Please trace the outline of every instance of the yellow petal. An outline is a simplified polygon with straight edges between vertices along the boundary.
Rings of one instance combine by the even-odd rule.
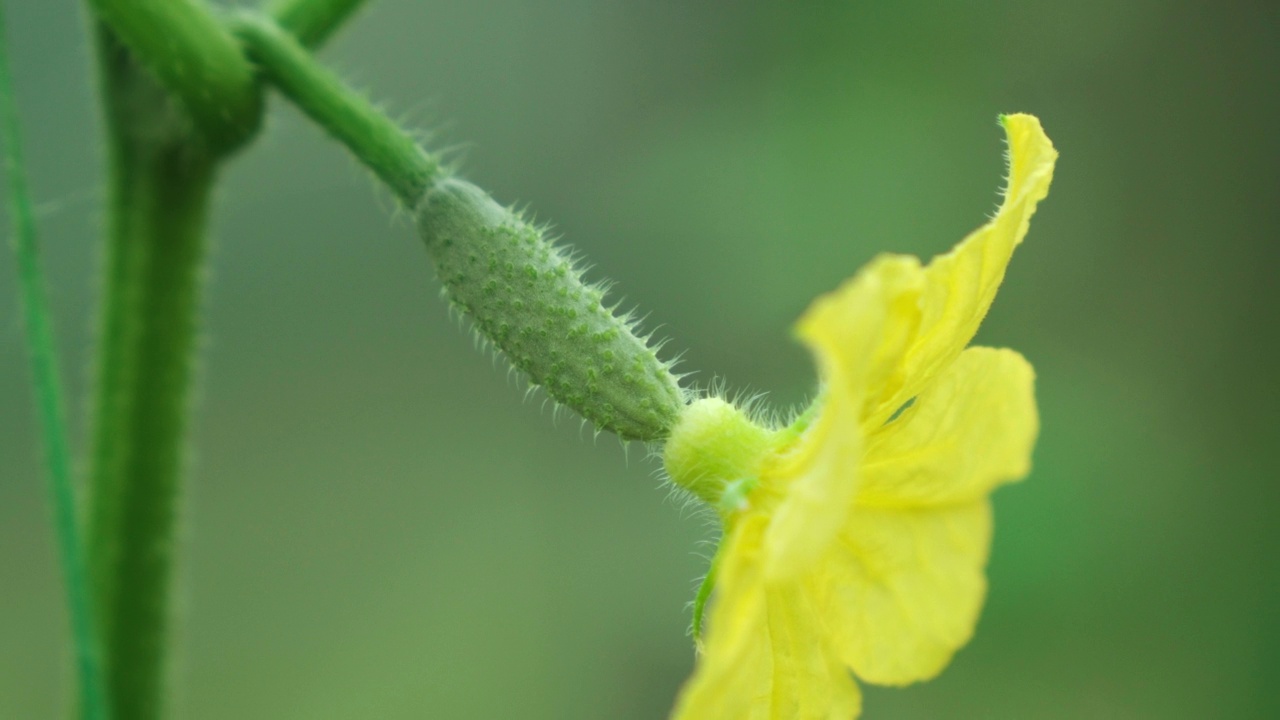
[[[760,547],[768,519],[761,513],[744,515],[731,530],[719,562],[719,578],[704,649],[694,673],[682,691],[674,713],[674,720],[849,720],[860,713],[860,695],[852,677],[829,646],[811,600],[797,583],[769,584],[761,572]]]
[[[1001,483],[1021,479],[1029,472],[1031,453],[1039,427],[1034,395],[1034,372],[1028,362],[1015,351],[973,347],[966,350],[916,400],[907,412],[870,436],[857,504],[893,507],[948,504],[979,499]]]
[[[1035,117],[1015,114],[1002,119],[1009,141],[1010,173],[1005,199],[995,218],[922,270],[912,257],[880,256],[837,291],[816,300],[797,325],[797,334],[815,355],[825,387],[822,414],[777,475],[790,481],[766,543],[768,577],[790,577],[812,566],[844,522],[857,487],[859,461],[865,447],[861,432],[876,428],[945,371],[970,341],[994,299],[1013,251],[1025,236],[1037,204],[1047,195],[1057,154]]]
[[[920,302],[921,316],[919,328],[905,356],[902,371],[894,383],[901,385],[876,412],[886,418],[922,389],[957,356],[973,337],[991,305],[1015,248],[1024,239],[1037,204],[1048,195],[1057,153],[1037,119],[1031,115],[1017,114],[1001,118],[1008,140],[1010,168],[1004,200],[997,214],[991,221],[968,236],[951,251],[933,259],[925,269],[927,280]]]
[[[860,694],[848,671],[828,647],[825,633],[805,592],[795,583],[784,583],[768,591],[768,634],[773,663],[770,718],[781,720],[847,720],[859,714],[861,705]]]
[[[971,638],[985,595],[984,569],[989,553],[991,522],[989,502],[984,499],[966,504],[916,510],[892,510],[858,507],[838,542],[811,582],[836,652],[861,680],[877,684],[898,685],[933,678],[944,668],[956,650]]]
[[[863,449],[864,419],[868,388],[877,386],[900,363],[905,344],[913,330],[923,275],[917,259],[909,257],[885,255],[874,260],[839,290],[816,300],[797,325],[797,334],[814,354],[824,384],[821,414],[793,449],[767,469],[761,485],[781,493],[784,499],[776,509],[765,542],[766,576],[776,580],[800,574],[824,553],[844,523],[856,492]]]
[[[814,355],[823,381],[827,386],[841,385],[846,397],[853,399],[858,417],[866,415],[868,401],[875,401],[874,391],[898,373],[903,358],[918,330],[922,294],[926,289],[927,278],[917,257],[883,254],[875,258],[835,291],[817,298],[796,325],[796,334]]]

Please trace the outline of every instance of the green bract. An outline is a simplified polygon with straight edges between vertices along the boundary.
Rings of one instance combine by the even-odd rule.
[[[596,424],[626,439],[657,440],[667,436],[685,402],[669,364],[658,359],[654,348],[634,333],[631,323],[603,306],[604,289],[584,283],[572,260],[545,237],[544,232],[513,211],[501,206],[481,189],[465,181],[449,178],[436,182],[416,208],[417,226],[452,301],[470,316],[481,334],[504,352],[513,365],[554,398]]]

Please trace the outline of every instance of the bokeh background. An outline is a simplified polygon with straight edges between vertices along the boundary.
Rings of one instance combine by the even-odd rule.
[[[322,53],[324,59],[459,159],[471,179],[548,220],[686,353],[684,368],[789,407],[811,392],[814,371],[788,329],[807,304],[882,249],[930,255],[949,247],[995,208],[1002,170],[998,112],[1037,113],[1063,155],[1052,190],[978,340],[1018,348],[1037,365],[1043,430],[1030,480],[999,492],[990,595],[976,638],[937,681],[905,689],[868,689],[865,718],[1277,718],[1280,395],[1276,382],[1280,256],[1280,13],[1274,3],[1140,0],[1024,3],[540,0],[377,0]],[[664,493],[643,448],[585,432],[529,400],[447,315],[425,253],[384,192],[335,145],[277,99],[266,135],[229,168],[219,197],[187,518],[176,718],[660,718],[692,665],[687,605],[713,530]],[[74,0],[7,0],[21,107],[80,439],[91,350],[102,156],[83,12]],[[0,253],[0,718],[57,718],[69,678],[65,620],[49,531],[9,253]]]

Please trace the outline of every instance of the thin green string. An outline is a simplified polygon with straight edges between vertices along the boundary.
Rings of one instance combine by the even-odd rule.
[[[32,201],[26,179],[19,126],[8,59],[7,28],[3,8],[0,3],[0,127],[8,169],[9,205],[13,230],[12,242],[18,263],[18,276],[33,378],[42,429],[48,485],[71,622],[80,695],[80,717],[90,720],[101,720],[107,717],[86,567],[79,529],[57,359],[50,310],[47,300]]]

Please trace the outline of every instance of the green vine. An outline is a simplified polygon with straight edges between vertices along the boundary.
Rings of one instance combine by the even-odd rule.
[[[302,44],[267,17],[255,14],[245,14],[235,17],[234,28],[260,66],[263,77],[334,137],[345,145],[408,206],[416,205],[441,170],[439,160],[422,150],[412,135],[393,121],[360,94],[347,87],[341,80],[318,64]]]
[[[182,105],[186,117],[213,151],[228,152],[245,143],[260,127],[262,111],[261,93],[251,67],[232,36],[210,7],[200,0],[88,0],[98,17],[115,33],[134,56]]]
[[[107,112],[109,184],[105,273],[100,321],[88,522],[91,564],[105,655],[105,666],[116,718],[155,718],[163,715],[162,699],[168,663],[171,583],[179,524],[181,490],[205,253],[205,224],[217,166],[211,151],[188,127],[160,89],[107,28],[98,32],[102,90]]]
[[[261,89],[252,65],[224,23],[200,2],[119,2],[104,0],[94,3],[103,21],[95,29],[108,149],[107,233],[99,329],[87,519],[88,555],[103,654],[104,673],[114,718],[163,718],[171,647],[173,573],[178,560],[183,478],[200,316],[210,200],[222,159],[250,138],[261,122]],[[310,3],[294,3],[292,13],[305,20],[312,44],[320,43],[359,4],[351,2],[308,10]]]
[[[304,47],[313,48],[321,44],[362,6],[365,0],[277,0],[269,5],[267,14],[275,19],[276,23]]]

